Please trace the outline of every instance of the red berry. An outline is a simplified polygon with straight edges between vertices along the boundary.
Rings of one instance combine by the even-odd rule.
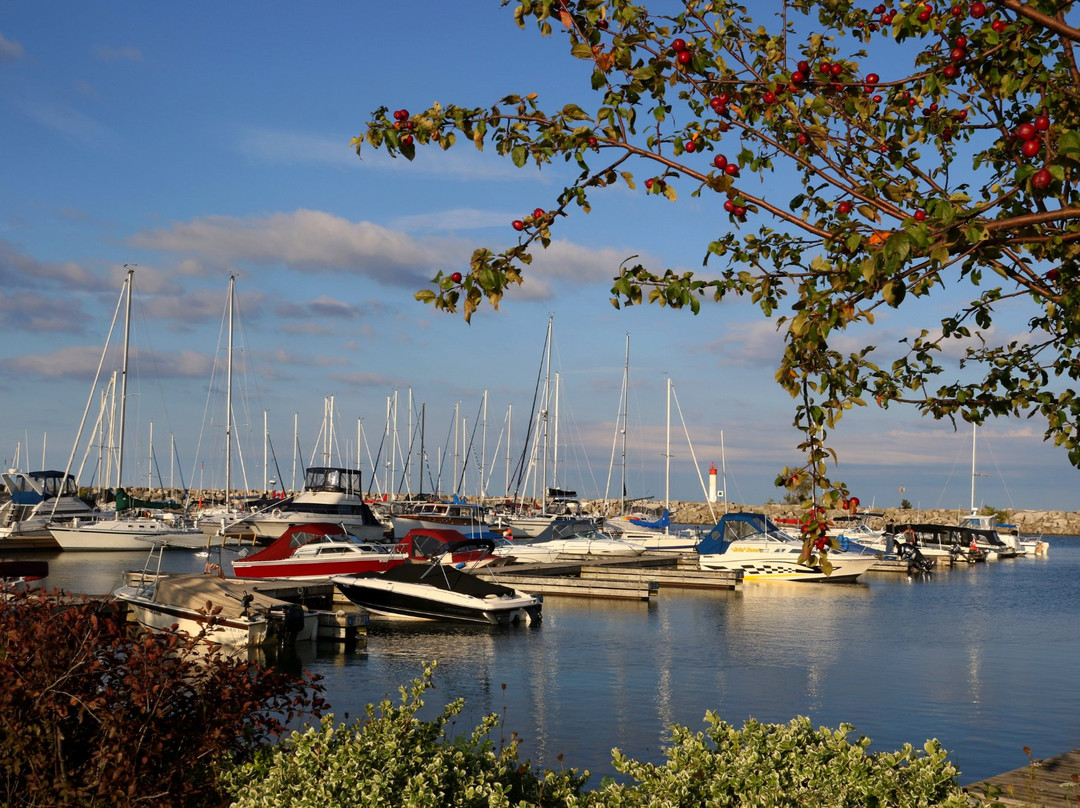
[[[950,10],[951,13],[954,17],[958,17],[964,15],[964,8],[960,5],[953,5]]]
[[[926,214],[925,210],[919,209],[914,212],[913,217],[916,221],[921,222],[926,220]]]
[[[1049,129],[1051,123],[1049,117],[1043,113],[1035,119],[1034,124],[1037,131],[1045,131]]]
[[[776,94],[772,91],[766,91],[763,95],[763,101],[768,104],[773,104],[776,100]]]
[[[400,140],[401,145],[405,146],[409,146],[413,144],[414,140],[413,136],[410,134],[405,134]]]
[[[734,202],[730,199],[725,201],[723,206],[725,210],[730,213],[733,213],[736,207]]]
[[[710,106],[715,112],[719,113],[726,108],[726,101],[722,100],[718,95],[710,100]]]
[[[678,38],[673,40],[671,44],[671,49],[677,53],[685,52],[687,46],[685,40]]]
[[[811,67],[809,62],[805,60],[800,60],[797,65],[797,70],[807,76],[811,71]]]
[[[1022,154],[1028,158],[1033,158],[1039,154],[1042,146],[1038,139],[1031,139],[1024,142],[1021,148]]]
[[[925,9],[916,16],[918,20],[923,23],[928,22],[931,18],[932,14],[930,10]]]
[[[967,37],[961,34],[955,37],[954,42],[954,47],[962,48],[966,48],[968,41]]]
[[[734,163],[728,163],[724,168],[725,173],[731,176],[736,177],[738,176],[740,170],[738,165]]]
[[[969,13],[972,18],[982,18],[986,13],[986,5],[982,2],[973,2],[969,8]]]
[[[713,159],[713,163],[716,168],[720,169],[724,169],[727,165],[728,161],[725,155],[721,154],[717,154]]]
[[[679,64],[685,66],[689,64],[692,60],[692,54],[689,50],[679,51],[676,58]]]
[[[865,83],[872,86],[877,84],[880,79],[879,75],[875,73],[869,73],[865,79]]]
[[[949,64],[944,67],[943,72],[944,77],[951,80],[957,78],[960,72],[958,67],[954,64]]]
[[[685,141],[684,148],[685,151],[691,153],[696,151],[697,146],[694,140]]]
[[[994,31],[1000,33],[1004,32],[1007,26],[1001,19],[997,19],[992,22],[991,26]]]
[[[462,280],[462,273],[458,272],[454,272],[451,276],[451,280],[455,283],[460,283]]]
[[[592,148],[597,148],[599,141],[595,136],[590,136],[587,140],[588,146]]]
[[[1014,134],[1016,138],[1026,141],[1028,141],[1036,137],[1037,133],[1036,127],[1030,123],[1023,123],[1017,127]]]
[[[823,61],[819,66],[819,72],[826,75],[831,73],[831,65],[828,61]]]
[[[1052,282],[1058,282],[1060,275],[1058,268],[1051,268],[1046,274],[1046,279]]]
[[[954,47],[950,53],[950,60],[955,63],[962,62],[966,56],[966,52],[964,48],[960,47]]]
[[[844,67],[841,63],[834,63],[830,65],[830,72],[833,77],[838,77],[843,73]]]
[[[645,181],[645,186],[646,188],[651,190],[654,184],[654,178],[650,178]]]
[[[838,204],[837,209],[840,214],[847,214],[851,212],[852,208],[852,202],[844,200]]]
[[[735,206],[733,211],[734,215],[741,218],[745,216],[747,212],[746,208],[742,206]]]
[[[801,71],[797,70],[791,74],[791,82],[797,85],[801,84],[805,82],[806,78],[805,74]]]
[[[513,228],[518,231],[521,231],[525,229],[525,223],[521,220],[514,220],[512,223]]]
[[[1048,169],[1042,168],[1033,175],[1031,181],[1032,187],[1038,190],[1045,190],[1050,184],[1052,180],[1052,177]]]
[[[809,136],[804,132],[798,134],[797,140],[798,144],[803,146],[807,145],[810,141]]]

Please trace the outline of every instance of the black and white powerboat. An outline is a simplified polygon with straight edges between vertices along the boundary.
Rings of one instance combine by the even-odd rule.
[[[337,576],[332,579],[343,594],[353,603],[380,617],[411,620],[438,620],[497,625],[528,625],[541,620],[542,598],[518,591],[495,581],[474,576],[458,565],[444,563],[441,556],[423,564],[407,563],[393,567],[382,572],[359,576]],[[446,546],[445,553],[452,553],[482,546],[490,554],[495,548],[495,541],[473,539]]]

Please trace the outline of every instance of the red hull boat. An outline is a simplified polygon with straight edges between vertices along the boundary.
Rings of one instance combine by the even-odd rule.
[[[409,560],[408,554],[390,545],[364,541],[349,533],[340,525],[328,523],[309,523],[291,526],[271,544],[253,555],[232,561],[234,575],[241,578],[321,579],[339,575],[351,575],[380,572]]]

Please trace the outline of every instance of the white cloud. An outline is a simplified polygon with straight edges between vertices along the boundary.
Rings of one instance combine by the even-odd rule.
[[[11,61],[15,61],[22,58],[24,54],[24,49],[20,43],[9,40],[0,33],[0,62]]]

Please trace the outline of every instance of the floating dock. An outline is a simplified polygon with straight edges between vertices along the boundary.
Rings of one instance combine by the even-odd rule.
[[[723,590],[742,589],[742,573],[734,571],[704,571],[697,569],[696,558],[693,568],[688,568],[679,554],[665,553],[647,553],[639,556],[611,558],[592,556],[569,556],[557,562],[518,564],[479,569],[475,574],[532,594],[619,599],[646,600],[656,597],[660,588],[685,588]]]
[[[1080,748],[1055,757],[1044,759],[1032,759],[1027,766],[965,786],[964,790],[975,800],[974,805],[1019,806],[1026,808],[1054,808],[1080,805]]]

